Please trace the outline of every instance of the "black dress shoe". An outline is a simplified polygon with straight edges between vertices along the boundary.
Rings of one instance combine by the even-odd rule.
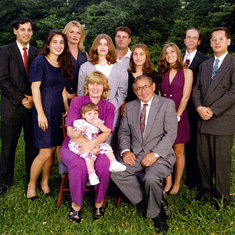
[[[169,228],[169,227],[164,219],[162,219],[162,216],[161,218],[160,213],[158,216],[152,219],[153,223],[154,223],[154,227],[155,227],[157,233],[163,232],[167,232]]]
[[[199,193],[195,198],[195,200],[200,201],[207,202],[211,201],[212,197],[211,197],[208,195],[202,192],[203,193]]]
[[[168,218],[169,220],[170,214],[170,210],[168,206],[168,204],[164,195],[163,193],[161,203],[161,210],[160,215],[162,219],[166,221]]]
[[[43,194],[47,197],[53,197],[53,192],[49,192],[47,193]]]
[[[6,187],[0,187],[0,196],[4,194],[7,190]]]

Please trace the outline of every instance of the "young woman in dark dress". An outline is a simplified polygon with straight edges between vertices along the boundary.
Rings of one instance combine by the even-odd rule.
[[[86,62],[88,58],[88,54],[85,51],[83,44],[85,37],[84,29],[80,23],[76,21],[70,21],[70,22],[66,24],[65,28],[63,29],[63,33],[66,34],[67,38],[68,47],[71,54],[71,58],[74,65],[73,70],[73,78],[68,81],[66,87],[67,95],[69,100],[73,99],[77,95],[78,75],[79,69],[82,64]]]
[[[68,105],[66,92],[65,88],[66,84],[66,80],[72,78],[72,63],[68,49],[66,35],[59,31],[50,31],[43,46],[43,47],[38,56],[33,62],[30,68],[29,75],[29,82],[32,82],[31,88],[34,103],[33,112],[33,132],[34,137],[33,141],[36,148],[39,148],[39,153],[32,163],[30,174],[30,181],[28,185],[27,198],[32,199],[36,199],[36,181],[41,171],[42,171],[41,187],[43,192],[48,195],[51,194],[48,183],[49,178],[53,162],[53,156],[56,146],[61,145],[63,140],[62,132],[60,127],[62,123],[61,116],[62,113],[68,110]]]
[[[173,185],[172,187],[172,182],[171,175],[166,178],[165,192],[169,192],[169,194],[177,194],[180,188],[180,183],[183,172],[184,166],[185,161],[183,152],[184,148],[184,144],[189,141],[190,137],[189,135],[189,131],[188,116],[186,106],[191,93],[193,77],[192,70],[184,68],[182,54],[180,50],[177,45],[173,43],[169,43],[163,48],[158,66],[158,75],[162,78],[161,85],[162,96],[171,99],[175,102],[175,106],[178,120],[178,128],[177,137],[173,146],[174,152],[175,150],[176,160],[174,170],[174,174],[175,176]]]
[[[134,92],[132,88],[132,84],[133,84],[135,78],[140,75],[147,75],[152,78],[153,82],[157,83],[156,84],[156,88],[155,92],[156,94],[160,94],[160,81],[158,75],[158,73],[154,70],[152,68],[149,51],[147,46],[144,44],[137,44],[132,47],[132,52],[130,60],[130,69],[128,70],[129,74],[128,79],[128,94],[125,100],[126,103],[134,100],[138,98],[137,97]]]

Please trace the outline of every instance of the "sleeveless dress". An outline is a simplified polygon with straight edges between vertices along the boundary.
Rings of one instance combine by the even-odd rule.
[[[63,135],[62,130],[60,127],[62,124],[62,116],[61,116],[64,111],[64,105],[62,96],[62,92],[66,84],[66,80],[62,77],[60,73],[60,69],[51,65],[47,60],[44,55],[42,55],[35,58],[30,68],[29,75],[29,82],[41,81],[40,91],[43,110],[47,118],[48,122],[48,130],[44,131],[38,127],[37,111],[34,105],[33,108],[33,143],[36,148],[50,148],[55,147],[62,144],[63,140]]]
[[[74,129],[77,130],[84,126],[87,127],[86,131],[82,133],[82,136],[88,140],[91,140],[97,137],[100,133],[100,131],[98,127],[93,125],[94,124],[89,123],[83,119],[78,119],[73,122]],[[80,145],[79,145],[72,140],[70,139],[68,146],[69,146],[70,151],[71,151],[79,155],[86,160],[90,160],[92,158],[96,159],[96,156],[90,151],[86,152],[88,153],[82,154],[80,151]],[[98,145],[98,150],[100,154],[104,154],[106,155],[111,152],[113,152],[111,146],[104,142]],[[100,123],[102,123],[103,125],[104,121],[99,119],[98,119]]]
[[[172,99],[175,103],[176,112],[177,110],[179,105],[183,94],[183,90],[185,79],[184,75],[184,71],[185,70],[182,69],[178,70],[170,85],[169,74],[169,72],[163,76],[162,82],[161,85],[162,95],[163,97]],[[182,114],[180,121],[178,123],[178,128],[177,137],[175,141],[175,144],[183,143],[187,143],[190,139],[189,130],[188,115],[186,107]]]

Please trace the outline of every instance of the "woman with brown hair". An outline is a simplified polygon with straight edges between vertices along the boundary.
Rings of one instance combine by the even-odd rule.
[[[35,147],[39,149],[39,153],[32,163],[30,174],[30,179],[27,192],[27,198],[32,199],[36,199],[36,180],[42,170],[41,188],[45,195],[51,195],[48,183],[49,178],[53,162],[53,155],[56,147],[62,144],[63,138],[62,130],[60,127],[62,123],[61,114],[68,110],[68,105],[65,87],[66,85],[66,81],[72,77],[72,63],[68,49],[66,35],[59,31],[53,31],[55,30],[49,32],[42,48],[37,58],[35,58],[30,68],[29,75],[29,82],[32,82],[31,86],[34,105],[33,110],[33,142]]]
[[[174,152],[175,150],[176,160],[174,170],[175,174],[173,187],[172,184],[172,179],[171,175],[166,178],[165,192],[171,194],[177,194],[180,188],[180,183],[183,172],[184,166],[185,161],[183,152],[184,148],[184,144],[189,141],[190,137],[189,135],[189,131],[188,116],[186,106],[191,93],[193,77],[193,72],[189,69],[185,69],[183,63],[183,59],[182,54],[180,50],[177,45],[173,43],[168,43],[170,44],[165,45],[163,49],[161,54],[160,59],[158,66],[158,73],[162,80],[161,84],[162,96],[171,99],[175,102],[175,106],[178,120],[178,130],[177,137],[173,146]]]
[[[83,43],[85,39],[85,34],[84,30],[82,26],[79,22],[73,20],[66,24],[66,25],[63,30],[63,33],[66,34],[67,38],[68,47],[71,54],[71,58],[74,65],[73,70],[73,78],[69,80],[66,86],[67,95],[69,100],[73,99],[77,94],[78,74],[80,66],[87,61],[88,55],[85,51],[85,49],[83,45]]]
[[[155,70],[152,69],[152,66],[150,58],[150,54],[148,48],[145,44],[137,44],[132,47],[132,52],[130,60],[130,69],[128,70],[129,74],[128,81],[128,94],[125,100],[126,103],[134,100],[138,98],[137,97],[134,92],[132,86],[135,78],[139,76],[140,75],[147,75],[152,78],[153,82],[155,82],[156,86],[155,94],[160,94],[160,80],[158,74]]]
[[[109,144],[115,149],[116,145],[116,133],[119,125],[120,117],[120,108],[123,102],[127,95],[128,79],[128,74],[125,68],[122,64],[116,62],[117,58],[114,45],[111,38],[105,34],[99,34],[95,39],[90,49],[89,54],[89,61],[81,65],[79,73],[78,86],[78,96],[83,95],[83,91],[85,82],[85,79],[89,72],[94,71],[92,70],[97,70],[101,72],[107,76],[110,89],[110,94],[106,100],[110,102],[116,107],[113,129],[113,133],[106,142]]]

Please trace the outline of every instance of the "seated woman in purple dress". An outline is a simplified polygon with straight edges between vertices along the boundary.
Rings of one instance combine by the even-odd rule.
[[[72,62],[68,50],[66,36],[62,32],[53,30],[49,32],[42,49],[37,58],[35,58],[30,68],[29,75],[29,82],[33,82],[31,86],[34,105],[33,110],[33,142],[35,147],[39,149],[39,153],[33,161],[30,172],[30,180],[28,185],[27,194],[28,199],[36,199],[36,181],[41,171],[42,173],[41,188],[45,195],[51,195],[48,183],[49,178],[53,162],[55,148],[63,143],[63,135],[60,126],[62,125],[61,114],[68,110],[68,105],[66,92],[65,88],[66,84],[66,79],[70,79],[72,76]]]
[[[160,59],[158,66],[158,73],[162,80],[161,84],[162,96],[172,99],[175,103],[175,105],[178,121],[178,130],[177,137],[173,146],[174,152],[175,150],[176,160],[174,169],[175,175],[174,183],[172,187],[172,182],[171,175],[166,178],[165,192],[167,192],[170,194],[177,194],[180,188],[180,183],[183,172],[184,166],[185,161],[183,152],[184,148],[184,144],[190,140],[189,131],[188,116],[186,106],[191,93],[193,77],[193,72],[189,69],[185,69],[183,63],[182,55],[180,50],[177,45],[173,43],[168,43],[170,44],[165,45],[163,49],[161,54]]]
[[[73,20],[66,24],[66,25],[63,30],[63,33],[66,34],[67,38],[68,47],[71,54],[71,58],[74,65],[73,72],[73,78],[69,80],[66,86],[67,95],[69,100],[70,100],[77,96],[78,75],[79,69],[81,65],[87,61],[88,55],[85,51],[83,44],[83,43],[85,39],[85,34],[84,30],[82,26],[79,22]]]
[[[110,163],[108,158],[104,154],[97,154],[96,146],[107,140],[109,133],[101,133],[95,138],[91,140],[85,139],[82,135],[78,135],[78,131],[74,131],[73,124],[74,120],[81,118],[80,110],[82,106],[88,103],[95,103],[99,109],[99,119],[103,120],[106,127],[112,130],[113,128],[113,123],[115,112],[115,106],[109,102],[105,100],[109,94],[109,86],[108,81],[105,75],[98,71],[94,70],[88,74],[85,80],[84,91],[84,96],[75,97],[71,102],[67,116],[66,124],[67,130],[67,136],[64,141],[60,151],[61,161],[67,166],[69,173],[70,191],[72,200],[72,204],[69,216],[69,221],[74,221],[78,223],[81,219],[80,216],[81,202],[88,176],[85,159],[70,151],[68,144],[71,138],[77,144],[81,145],[80,150],[82,154],[90,151],[98,155],[94,165],[95,171],[99,179],[100,184],[94,186],[95,194],[95,208],[94,218],[95,220],[103,216],[104,213],[103,208],[103,200],[105,196],[108,185],[110,173],[109,172]]]

